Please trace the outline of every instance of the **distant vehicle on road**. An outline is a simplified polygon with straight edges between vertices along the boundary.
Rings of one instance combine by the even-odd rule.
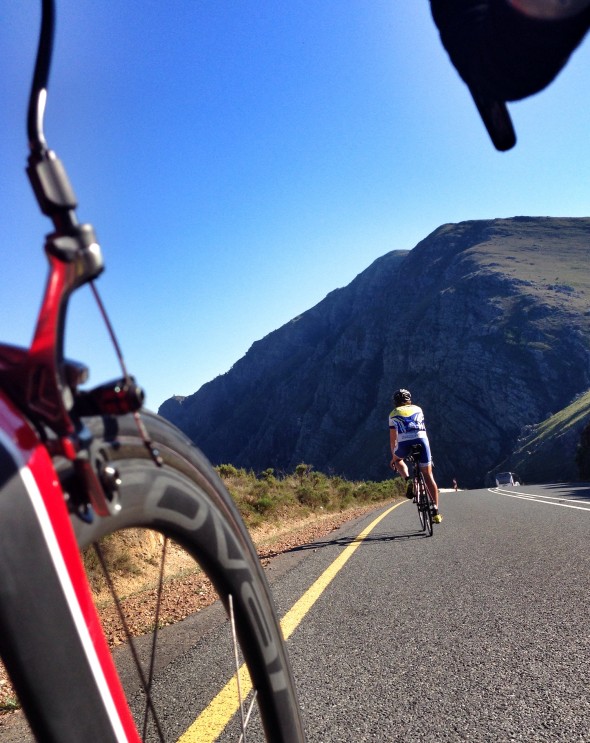
[[[520,482],[517,474],[510,472],[504,472],[502,473],[498,473],[495,478],[497,487],[502,486],[519,486]]]

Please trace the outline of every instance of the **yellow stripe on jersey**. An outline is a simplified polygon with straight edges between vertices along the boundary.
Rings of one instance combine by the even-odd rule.
[[[403,405],[396,408],[390,413],[390,417],[398,416],[401,417],[406,418],[410,417],[421,409],[417,406],[412,404],[406,404],[408,405]]]

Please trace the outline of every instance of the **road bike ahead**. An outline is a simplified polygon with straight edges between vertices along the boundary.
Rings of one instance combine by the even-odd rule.
[[[54,224],[44,244],[50,271],[31,347],[0,346],[0,654],[37,740],[46,743],[126,743],[142,741],[185,741],[242,740],[255,741],[302,743],[304,736],[291,670],[270,592],[251,540],[233,502],[213,468],[191,442],[167,421],[142,409],[143,393],[125,368],[123,358],[93,282],[103,270],[103,258],[92,226],[76,221],[77,202],[62,163],[46,143],[43,128],[55,19],[53,0],[42,0],[41,31],[28,112],[27,131],[30,150],[27,172],[42,213]],[[135,671],[120,679],[100,624],[85,569],[78,550],[92,547],[105,573],[100,582],[114,592],[118,580],[110,572],[109,546],[118,532],[132,528],[145,529],[161,552],[157,565],[158,577],[144,601],[153,631],[146,658],[135,648],[125,615],[125,602],[115,596],[113,609],[126,633]],[[181,702],[177,694],[167,699],[157,674],[157,654],[163,602],[174,601],[174,582],[194,575],[210,578],[229,617],[227,661],[218,656],[202,661],[183,685]],[[86,367],[64,360],[64,328],[70,295],[85,284],[91,286],[121,362],[122,379],[85,392]],[[203,679],[215,671],[218,687],[230,678],[222,693],[222,715]],[[167,573],[171,553],[181,568]],[[191,637],[193,652],[200,650],[200,636]],[[184,713],[185,722],[177,723],[177,711]]]
[[[421,528],[431,537],[433,533],[433,518],[435,511],[435,507],[429,492],[422,472],[420,466],[420,454],[422,450],[422,444],[416,444],[412,446],[411,452],[405,459],[409,468],[414,496],[414,501],[417,505]]]

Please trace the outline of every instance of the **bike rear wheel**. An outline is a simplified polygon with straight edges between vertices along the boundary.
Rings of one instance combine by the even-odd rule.
[[[424,507],[421,487],[420,478],[416,477],[414,481],[414,489],[417,508],[422,532],[425,531],[427,527],[426,518],[426,513]]]
[[[430,537],[433,533],[433,524],[432,517],[431,502],[422,473],[420,473],[418,480],[419,485],[418,496],[418,506],[422,528]]]
[[[86,419],[93,436],[91,455],[100,467],[115,468],[119,481],[120,510],[114,515],[86,523],[73,514],[72,522],[80,548],[97,545],[95,562],[107,567],[107,578],[93,566],[89,582],[118,591],[120,567],[113,565],[113,544],[122,532],[150,551],[154,546],[159,552],[156,583],[138,597],[144,614],[151,605],[150,636],[125,645],[132,650],[131,660],[118,649],[114,657],[142,741],[169,741],[242,740],[247,726],[249,741],[303,742],[304,735],[289,662],[267,583],[251,541],[236,508],[218,476],[191,442],[168,422],[150,413],[141,413],[150,441],[164,464],[156,466],[133,417]],[[208,589],[207,578],[212,582],[230,621],[216,620],[214,608],[205,612],[208,629],[197,627],[193,616],[181,624],[186,643],[181,654],[169,650],[169,640],[158,626],[170,623],[167,611],[184,613],[185,581],[194,581],[193,595]],[[131,620],[124,618],[129,602],[120,596],[109,610],[120,627]],[[205,650],[205,630],[208,636],[225,635],[225,651]],[[220,688],[234,676],[224,689],[223,705],[212,699],[207,677]],[[190,679],[168,690],[168,679],[190,674]],[[203,652],[199,666],[187,672],[189,656],[197,658]],[[168,575],[165,564],[171,561],[175,567]],[[236,673],[242,657],[247,667]],[[254,698],[254,713],[246,711]],[[87,565],[94,560],[87,552],[85,559]],[[66,490],[69,479],[62,473]],[[180,722],[175,714],[181,709]]]

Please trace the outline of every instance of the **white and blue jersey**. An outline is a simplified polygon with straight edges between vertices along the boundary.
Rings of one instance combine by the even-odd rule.
[[[422,452],[420,458],[421,465],[427,465],[431,464],[431,457],[429,443],[426,431],[423,412],[420,407],[412,404],[406,404],[398,407],[391,411],[389,418],[389,428],[397,430],[397,447],[395,453],[396,457],[405,458],[410,452],[411,446],[417,443],[422,444]]]

